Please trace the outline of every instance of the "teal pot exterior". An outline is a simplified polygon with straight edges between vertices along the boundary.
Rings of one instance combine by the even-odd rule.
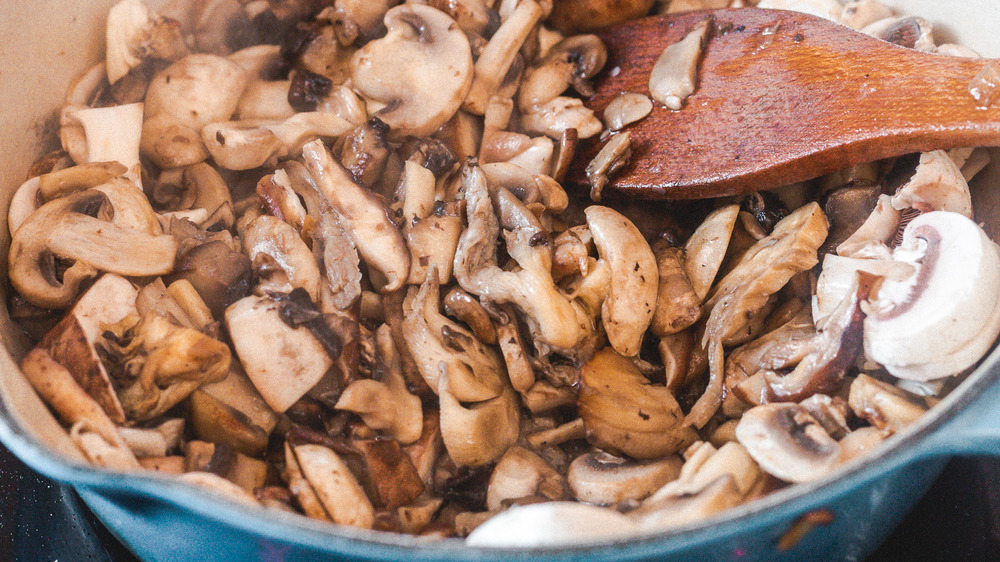
[[[67,462],[23,434],[0,407],[0,441],[40,474],[74,485],[84,500],[114,533],[142,559],[171,561],[200,560],[522,560],[756,560],[861,559],[874,550],[924,494],[952,455],[1000,455],[1000,353],[995,351],[982,366],[915,426],[888,440],[871,455],[845,465],[821,481],[794,486],[693,525],[653,535],[606,543],[539,549],[500,549],[468,548],[459,540],[439,541],[340,527],[279,511],[248,508],[156,474],[121,475]]]

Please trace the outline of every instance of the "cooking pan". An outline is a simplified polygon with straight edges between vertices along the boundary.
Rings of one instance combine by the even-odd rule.
[[[456,540],[438,541],[333,526],[284,512],[247,508],[153,473],[123,475],[89,467],[16,368],[29,343],[11,322],[6,308],[0,307],[0,440],[24,462],[45,476],[71,484],[114,534],[142,559],[171,561],[217,559],[249,560],[384,559],[429,560],[542,559],[632,560],[653,559],[730,560],[861,559],[873,550],[922,496],[952,455],[1000,455],[1000,351],[994,350],[971,375],[913,427],[887,440],[872,454],[846,464],[821,481],[794,486],[699,523],[650,536],[605,543],[546,549],[475,549]],[[58,108],[69,80],[102,56],[104,16],[114,0],[75,1],[6,0],[0,8],[0,101],[0,128],[5,138],[0,156],[0,200],[4,215],[12,195],[35,157],[54,147]],[[1000,40],[993,33],[993,24],[1000,20],[1000,5],[993,0],[882,0],[888,5],[935,22],[938,41],[958,41],[988,56],[1000,57]],[[993,151],[994,163],[978,180],[973,198],[978,217],[996,241],[1000,237],[1000,193],[1000,151]],[[2,253],[5,259],[11,238],[3,228]],[[164,3],[148,1],[155,8]]]

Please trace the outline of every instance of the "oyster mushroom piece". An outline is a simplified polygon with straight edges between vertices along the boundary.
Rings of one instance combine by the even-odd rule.
[[[968,218],[973,218],[971,196],[968,184],[961,171],[961,167],[944,151],[936,151],[921,154],[915,173],[911,179],[898,190],[891,200],[893,208],[900,211],[911,207],[922,212],[939,211],[946,211],[958,213]]]
[[[643,335],[651,322],[656,305],[659,281],[657,263],[650,247],[634,224],[621,214],[609,208],[595,205],[587,208],[585,212],[587,223],[600,257],[608,263],[611,269],[610,293],[602,305],[601,316],[609,341],[617,352],[625,356],[636,356],[639,352]]]
[[[540,496],[553,500],[562,500],[566,492],[566,483],[564,477],[536,454],[520,446],[513,446],[507,450],[497,463],[490,477],[486,498],[487,510],[494,511],[501,509],[504,501],[534,496]]]
[[[465,34],[449,16],[426,5],[408,4],[390,9],[383,18],[388,31],[384,37],[369,42],[352,56],[350,63],[353,86],[366,97],[385,106],[374,114],[388,125],[395,134],[402,136],[427,136],[445,124],[457,111],[472,85],[473,67],[470,48]]]
[[[316,140],[306,144],[303,148],[304,163],[314,179],[318,190],[340,215],[341,223],[355,244],[362,259],[383,274],[387,280],[382,292],[395,291],[404,285],[409,275],[410,255],[401,232],[390,219],[386,208],[373,194],[354,182],[346,170],[335,161],[329,151],[320,141]]]
[[[504,380],[502,392],[494,398],[464,407],[450,390],[449,369],[444,367],[439,378],[437,390],[440,402],[440,430],[446,450],[457,466],[481,466],[500,458],[519,437],[520,419],[517,395]]]
[[[258,287],[262,292],[272,291],[286,293],[297,287],[304,289],[315,303],[318,299],[321,280],[320,270],[312,252],[292,226],[281,220],[269,215],[262,215],[250,223],[242,232],[242,239],[244,250],[253,263],[260,279]]]
[[[682,463],[679,457],[672,455],[661,460],[647,461],[633,461],[601,452],[591,452],[578,457],[570,464],[567,477],[570,488],[575,498],[586,503],[600,505],[612,505],[627,501],[635,501],[644,499],[680,474]]]
[[[627,131],[615,135],[605,144],[591,162],[587,165],[586,174],[591,187],[590,192],[590,199],[598,203],[601,199],[603,190],[609,179],[613,174],[626,165],[632,154],[631,147],[631,135]]]
[[[685,270],[684,249],[669,247],[665,244],[655,243],[652,249],[657,263],[658,273],[658,290],[654,313],[651,320],[650,329],[653,334],[662,337],[677,333],[689,327],[701,317],[701,300],[695,291]]]
[[[881,364],[892,374],[900,378],[924,381],[950,376],[970,367],[984,355],[1000,332],[1000,257],[997,246],[976,223],[957,213],[939,211],[921,215],[909,223],[904,231],[902,244],[893,251],[893,259],[913,265],[914,275],[898,282],[887,278],[870,304],[864,327],[864,348],[867,357]]]
[[[29,216],[13,236],[8,260],[11,283],[25,299],[37,306],[48,308],[63,308],[74,298],[82,283],[103,271],[129,276],[162,275],[172,271],[178,244],[173,237],[165,235],[151,235],[135,229],[117,226],[111,222],[114,212],[107,195],[95,190],[87,190],[66,196],[45,204]],[[59,280],[55,273],[57,259],[74,261]]]
[[[757,242],[745,252],[736,265],[717,285],[705,306],[709,311],[703,343],[708,349],[710,377],[707,389],[688,414],[685,423],[702,428],[721,404],[724,379],[723,343],[746,328],[756,312],[766,305],[770,298],[798,273],[810,269],[818,262],[817,251],[827,235],[828,223],[818,203],[812,202],[796,210],[776,224],[771,234]]]
[[[466,545],[481,547],[533,547],[567,545],[582,542],[595,542],[629,536],[636,532],[636,526],[630,519],[614,510],[575,502],[548,502],[537,504],[513,507],[491,518],[476,528],[466,539]]]
[[[478,115],[484,114],[490,99],[498,90],[511,68],[519,51],[531,32],[544,15],[542,8],[533,0],[528,0],[518,3],[515,9],[500,26],[483,49],[475,63],[474,74],[464,100],[464,109]]]
[[[862,373],[851,384],[848,402],[854,414],[865,420],[887,435],[901,432],[909,425],[915,422],[928,408],[927,403],[915,395],[885,382],[879,381]]]
[[[389,327],[383,324],[376,332],[376,342],[379,360],[383,366],[382,373],[383,380],[366,379],[355,381],[345,388],[334,408],[356,413],[361,417],[365,424],[375,430],[384,431],[404,445],[412,444],[420,439],[423,427],[423,414],[420,399],[408,392]]]
[[[268,298],[250,296],[243,298],[226,309],[225,321],[236,352],[248,376],[269,406],[277,412],[283,412],[313,387],[334,363],[318,339],[308,329],[290,327],[281,317],[277,303]]]
[[[755,407],[745,412],[736,429],[737,439],[763,470],[784,481],[799,483],[821,478],[837,465],[841,452],[840,446],[826,431],[819,422],[800,405],[792,403],[774,403]]]
[[[648,83],[650,95],[653,99],[673,110],[680,110],[686,98],[694,92],[697,71],[711,21],[711,17],[700,22],[680,41],[665,48],[653,66]]]
[[[698,436],[692,428],[683,426],[681,408],[673,396],[665,387],[652,385],[642,374],[633,361],[618,354],[609,347],[599,351],[583,366],[577,405],[590,443],[607,451],[621,453],[637,459],[656,459],[676,452],[694,441]]]

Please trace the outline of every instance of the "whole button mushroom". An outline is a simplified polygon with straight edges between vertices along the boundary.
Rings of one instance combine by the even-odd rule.
[[[471,51],[465,34],[450,17],[438,10],[424,5],[408,4],[388,10],[383,20],[389,32],[383,38],[369,42],[352,57],[350,65],[353,86],[366,97],[384,107],[376,115],[398,135],[427,136],[446,123],[459,108],[471,86],[473,74]]]

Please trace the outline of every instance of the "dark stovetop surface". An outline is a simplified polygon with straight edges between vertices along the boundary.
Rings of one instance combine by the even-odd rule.
[[[1000,459],[955,459],[948,464],[944,472],[921,502],[871,558],[868,562],[923,561],[977,561],[1000,560]],[[36,475],[0,445],[0,561],[48,561],[131,562],[136,560],[96,519],[71,489]]]

